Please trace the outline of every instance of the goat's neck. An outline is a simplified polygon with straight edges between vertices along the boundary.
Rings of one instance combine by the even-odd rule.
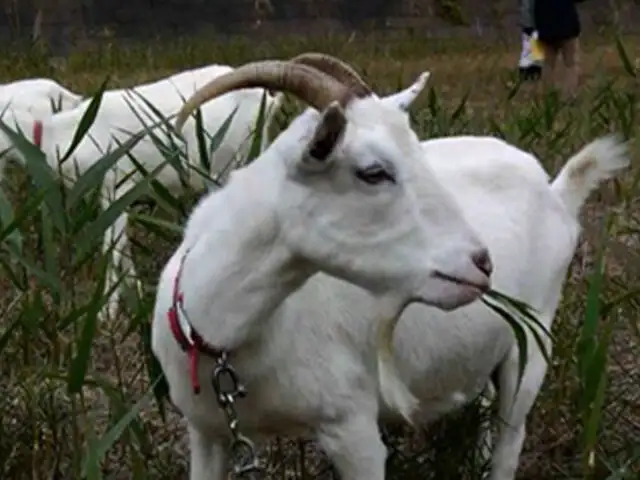
[[[312,273],[310,267],[294,257],[281,238],[278,223],[270,205],[275,197],[270,190],[269,180],[277,166],[269,167],[269,162],[260,160],[250,167],[233,173],[228,184],[219,192],[206,198],[195,210],[189,221],[183,246],[190,249],[185,260],[183,275],[180,281],[184,294],[184,306],[189,320],[198,333],[211,345],[227,349],[235,349],[244,343],[258,337],[265,322],[290,293],[302,285]]]

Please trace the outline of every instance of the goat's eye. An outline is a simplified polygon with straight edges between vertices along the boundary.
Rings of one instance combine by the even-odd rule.
[[[355,176],[360,180],[368,184],[373,185],[379,184],[386,181],[392,183],[396,183],[395,177],[383,167],[379,165],[375,165],[362,169],[356,169]]]

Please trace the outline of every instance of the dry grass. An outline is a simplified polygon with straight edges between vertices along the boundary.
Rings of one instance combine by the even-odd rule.
[[[588,41],[584,44],[582,89],[573,104],[543,96],[527,85],[509,100],[518,51],[515,43],[512,48],[463,41],[392,38],[373,35],[363,38],[291,39],[253,45],[238,38],[222,45],[213,39],[184,40],[123,48],[111,43],[74,55],[64,67],[53,72],[41,54],[7,55],[1,60],[3,80],[38,75],[51,76],[79,92],[93,92],[109,73],[112,85],[129,86],[199,64],[215,62],[238,64],[249,59],[290,56],[304,50],[321,50],[343,57],[362,70],[379,92],[389,92],[411,83],[422,70],[431,70],[430,88],[412,109],[421,138],[460,133],[504,135],[511,142],[538,155],[551,174],[585,142],[608,130],[623,130],[628,137],[637,136],[638,82],[625,71],[613,41]],[[59,280],[67,294],[60,304],[35,275],[25,276],[26,288],[15,288],[21,281],[0,275],[0,477],[14,479],[77,478],[87,445],[117,421],[149,389],[148,349],[145,345],[154,281],[177,240],[137,224],[135,256],[148,293],[142,300],[130,299],[126,314],[110,325],[99,325],[92,344],[91,363],[80,394],[68,394],[68,373],[83,325],[66,316],[80,308],[91,294],[100,271],[96,260],[71,268],[74,241],[61,239]],[[594,249],[599,247],[598,226],[606,212],[617,212],[618,218],[606,259],[606,275],[601,296],[606,303],[627,294],[606,316],[606,323],[615,326],[608,357],[609,384],[598,441],[594,479],[603,479],[621,463],[637,455],[640,442],[640,336],[638,332],[640,273],[640,195],[636,187],[639,171],[636,166],[620,183],[606,187],[591,199],[584,215],[586,235],[577,252],[553,331],[557,339],[555,359],[529,423],[529,432],[518,477],[522,479],[584,479],[580,466],[582,419],[577,400],[580,393],[575,364],[576,343],[584,317],[589,275],[593,265]],[[103,461],[103,472],[118,478],[184,478],[187,466],[184,430],[178,416],[170,410],[163,421],[154,402],[147,403]],[[423,432],[391,435],[395,452],[389,462],[389,478],[479,478],[472,470],[468,446],[479,415],[475,405],[455,417],[446,419]],[[331,478],[331,471],[312,446],[278,441],[269,446],[272,478],[290,478],[304,471],[312,478]],[[24,174],[16,168],[11,173],[5,189],[15,205],[26,205],[35,193]],[[38,232],[44,219],[35,214],[20,226],[34,261],[41,262],[43,245]],[[640,58],[640,39],[628,38],[624,40],[631,61]],[[16,321],[20,324],[4,344],[3,332]],[[636,142],[632,147],[635,162],[640,158]],[[461,114],[452,115],[466,97]],[[635,475],[640,475],[640,466],[635,462]],[[603,87],[610,80],[616,85]]]

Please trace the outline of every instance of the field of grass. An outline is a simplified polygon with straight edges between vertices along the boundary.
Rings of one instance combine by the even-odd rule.
[[[110,75],[109,86],[130,86],[200,64],[216,62],[238,64],[248,60],[292,56],[306,50],[325,51],[350,61],[381,94],[409,85],[423,69],[433,72],[428,87],[412,109],[416,131],[424,138],[466,133],[497,135],[538,156],[552,176],[568,157],[587,142],[604,133],[617,130],[630,139],[634,167],[591,198],[582,216],[585,232],[573,263],[553,331],[556,340],[553,362],[528,425],[528,435],[517,478],[534,480],[576,479],[640,479],[640,213],[638,121],[640,86],[640,38],[601,37],[584,41],[582,87],[571,103],[530,85],[517,86],[515,74],[519,45],[489,45],[478,41],[373,35],[308,39],[292,38],[257,44],[242,40],[186,39],[123,47],[111,42],[77,54],[53,71],[44,54],[5,52],[0,58],[0,81],[39,75],[53,77],[75,91],[91,94]],[[154,207],[133,206],[134,259],[143,278],[143,296],[129,289],[122,315],[110,323],[96,324],[95,313],[100,300],[103,263],[97,254],[101,231],[114,219],[110,213],[95,216],[90,201],[69,202],[64,193],[34,184],[21,168],[13,167],[0,191],[0,334],[0,479],[79,479],[83,470],[89,477],[183,479],[188,465],[184,426],[172,408],[162,407],[147,393],[157,373],[150,361],[149,323],[157,274],[179,240],[175,230],[149,220],[150,215],[180,226],[186,208],[170,202]],[[475,405],[420,432],[386,432],[392,452],[388,465],[390,479],[479,479],[482,468],[473,467],[473,432],[483,413]],[[311,444],[278,439],[262,452],[269,455],[270,478],[332,478],[330,469]]]

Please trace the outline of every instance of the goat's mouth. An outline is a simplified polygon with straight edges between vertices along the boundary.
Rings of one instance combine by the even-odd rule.
[[[434,277],[444,281],[458,285],[462,287],[473,289],[477,290],[479,294],[487,292],[490,288],[490,282],[488,277],[486,277],[486,281],[482,282],[476,282],[472,281],[462,278],[446,274],[440,271],[435,271],[433,275]]]

